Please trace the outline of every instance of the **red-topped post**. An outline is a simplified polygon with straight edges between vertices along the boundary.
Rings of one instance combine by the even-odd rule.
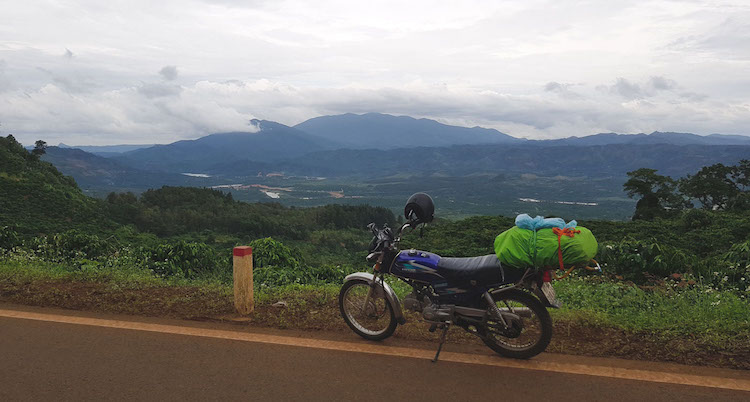
[[[233,269],[234,291],[234,301],[237,312],[243,315],[247,315],[253,312],[254,308],[253,292],[253,271],[252,248],[248,246],[238,246],[233,249]]]

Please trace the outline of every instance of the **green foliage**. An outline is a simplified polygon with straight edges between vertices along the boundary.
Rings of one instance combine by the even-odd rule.
[[[714,165],[703,167],[699,172],[694,175],[688,175],[680,181],[680,189],[685,195],[698,200],[703,208],[711,210],[716,209],[728,209],[731,200],[738,196],[741,191],[737,184],[734,181],[732,177],[737,168],[728,166],[719,163]]]
[[[41,161],[34,155],[25,150],[11,135],[4,138],[0,137],[0,203],[0,222],[13,225],[21,236],[25,236],[42,233],[55,233],[78,227],[83,228],[87,231],[97,233],[111,227],[111,221],[105,217],[98,201],[84,195],[77,186],[72,178],[64,176],[51,164]]]
[[[721,259],[724,267],[723,273],[724,275],[721,279],[720,283],[722,287],[731,286],[738,283],[740,290],[750,293],[750,237],[747,241],[740,243],[734,244],[727,253],[723,255]]]
[[[79,230],[72,230],[50,236],[43,236],[34,238],[28,241],[27,248],[32,250],[36,255],[46,260],[57,262],[84,259],[99,259],[109,254],[112,250],[105,241],[99,238],[99,236],[85,233]]]
[[[0,250],[11,250],[17,246],[21,245],[21,240],[16,231],[11,228],[7,226],[2,226],[0,229]]]
[[[267,266],[254,271],[254,281],[256,286],[265,287],[273,287],[294,284],[323,285],[321,284],[338,284],[342,283],[345,276],[353,271],[345,269],[339,266],[300,266],[289,268]]]
[[[704,338],[725,337],[750,332],[750,310],[747,305],[747,296],[730,292],[717,292],[714,287],[697,284],[693,286],[681,288],[678,282],[667,283],[662,287],[652,290],[646,290],[632,284],[602,281],[597,278],[582,279],[573,277],[562,281],[556,281],[554,285],[559,297],[563,302],[563,310],[552,312],[558,317],[578,317],[582,315],[600,320],[599,324],[613,325],[627,329],[652,331],[676,335],[686,335]]]
[[[639,196],[633,220],[652,220],[658,217],[665,217],[674,216],[675,211],[693,207],[691,199],[697,200],[702,208],[708,210],[750,210],[750,160],[742,160],[735,166],[726,166],[720,163],[704,167],[694,175],[689,175],[676,181],[669,177],[656,174],[656,170],[643,168],[627,173],[630,179],[622,186],[631,198]]]
[[[300,261],[293,251],[288,247],[270,237],[258,239],[251,242],[250,245],[253,249],[253,259],[254,265],[260,268],[264,267],[273,266],[280,268],[296,268],[300,266]]]
[[[687,272],[690,268],[692,260],[684,251],[668,246],[662,245],[653,239],[644,241],[627,238],[617,242],[605,244],[600,248],[598,261],[607,272],[621,275],[627,279],[636,280],[643,280],[645,274],[649,274],[664,277],[676,272]]]
[[[206,244],[180,241],[173,244],[162,244],[150,249],[141,249],[140,251],[146,258],[145,265],[159,277],[170,277],[175,276],[190,279],[194,279],[222,271],[227,272],[229,267],[228,258],[222,258]]]
[[[36,140],[34,149],[31,151],[31,155],[37,159],[37,160],[43,155],[46,153],[47,144],[46,142],[41,140]]]
[[[636,206],[636,210],[632,220],[651,220],[657,217],[669,216],[673,211],[681,209],[685,207],[685,202],[682,196],[677,193],[677,182],[669,177],[656,174],[656,169],[651,169],[642,168],[628,173],[629,180],[624,183],[623,188],[631,198],[637,196],[641,197]]]
[[[125,224],[134,224],[139,230],[153,233],[162,236],[171,236],[194,232],[209,230],[255,238],[263,236],[279,236],[300,240],[306,238],[312,230],[327,228],[364,228],[368,222],[387,222],[393,225],[395,218],[390,210],[381,207],[336,205],[302,209],[294,208],[287,208],[275,203],[261,203],[251,204],[235,201],[231,194],[211,189],[166,186],[156,190],[149,190],[142,194],[140,199],[129,193],[119,194],[113,193],[108,196],[106,204],[108,213],[115,221]]]

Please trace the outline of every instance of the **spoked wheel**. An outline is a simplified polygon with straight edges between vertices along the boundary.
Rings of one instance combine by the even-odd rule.
[[[549,313],[539,300],[525,292],[515,289],[511,289],[501,292],[497,291],[490,293],[497,307],[504,313],[511,313],[504,315],[508,328],[495,318],[494,314],[488,312],[489,319],[486,327],[477,328],[480,336],[486,345],[501,355],[512,358],[527,359],[537,355],[546,349],[552,337],[552,322]]]
[[[368,340],[382,340],[392,335],[396,329],[397,323],[392,307],[386,298],[383,289],[378,286],[373,287],[365,280],[353,280],[344,284],[339,295],[339,305],[342,316],[349,327],[357,334]]]

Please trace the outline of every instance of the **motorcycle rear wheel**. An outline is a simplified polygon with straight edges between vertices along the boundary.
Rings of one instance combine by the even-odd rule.
[[[505,329],[502,323],[492,319],[488,321],[488,325],[476,329],[486,345],[502,356],[519,359],[527,359],[537,355],[545,350],[551,341],[553,329],[551,318],[548,311],[538,299],[523,291],[516,289],[511,289],[504,291],[495,291],[490,293],[497,307],[502,310],[519,315],[519,320],[510,323],[510,328]],[[494,315],[488,311],[488,316]]]
[[[364,280],[353,280],[345,283],[339,294],[339,305],[341,314],[344,320],[353,331],[365,339],[377,341],[390,337],[395,331],[397,323],[393,309],[382,289],[372,288],[369,282]],[[368,301],[368,293],[370,296]]]

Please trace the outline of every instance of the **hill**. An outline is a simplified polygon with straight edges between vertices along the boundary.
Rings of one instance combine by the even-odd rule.
[[[562,139],[535,141],[529,143],[542,146],[558,146],[562,145],[579,146],[606,145],[626,144],[637,145],[663,144],[680,145],[743,145],[750,146],[750,136],[713,134],[704,136],[688,133],[662,132],[657,131],[650,134],[629,134],[603,133],[580,137],[570,137]]]
[[[78,149],[100,156],[109,157],[118,155],[130,151],[154,146],[156,144],[137,144],[107,145],[101,146],[81,145],[71,146],[61,143],[56,147],[61,148],[71,148]]]
[[[369,113],[360,115],[348,113],[341,115],[317,117],[296,125],[295,128],[340,144],[347,148],[362,149],[392,149],[396,148],[446,146],[461,144],[507,143],[520,143],[525,141],[500,132],[496,130],[477,127],[470,128],[447,125],[428,119],[417,119],[407,116],[395,116],[377,113]]]
[[[43,161],[25,149],[12,136],[0,137],[0,204],[0,226],[14,225],[20,233],[37,233],[62,230],[67,227],[74,226],[88,227],[91,231],[98,232],[109,225],[110,221],[101,212],[100,201],[88,197],[83,194],[72,177],[64,176],[50,163]]]
[[[79,187],[85,192],[96,195],[104,195],[111,191],[135,190],[139,191],[146,188],[155,187],[160,187],[164,185],[185,185],[196,184],[194,179],[179,174],[158,172],[138,169],[121,163],[113,159],[100,156],[74,148],[47,147],[46,153],[42,156],[42,160],[53,164],[61,173],[74,177]]]
[[[260,162],[267,162],[296,157],[307,153],[336,147],[333,143],[279,123],[263,120],[252,120],[253,124],[259,127],[259,132],[236,132],[212,134],[195,140],[185,140],[166,145],[157,145],[124,153],[113,158],[117,161],[135,168],[179,173],[190,172],[202,172],[214,165],[235,160],[250,160]]]

